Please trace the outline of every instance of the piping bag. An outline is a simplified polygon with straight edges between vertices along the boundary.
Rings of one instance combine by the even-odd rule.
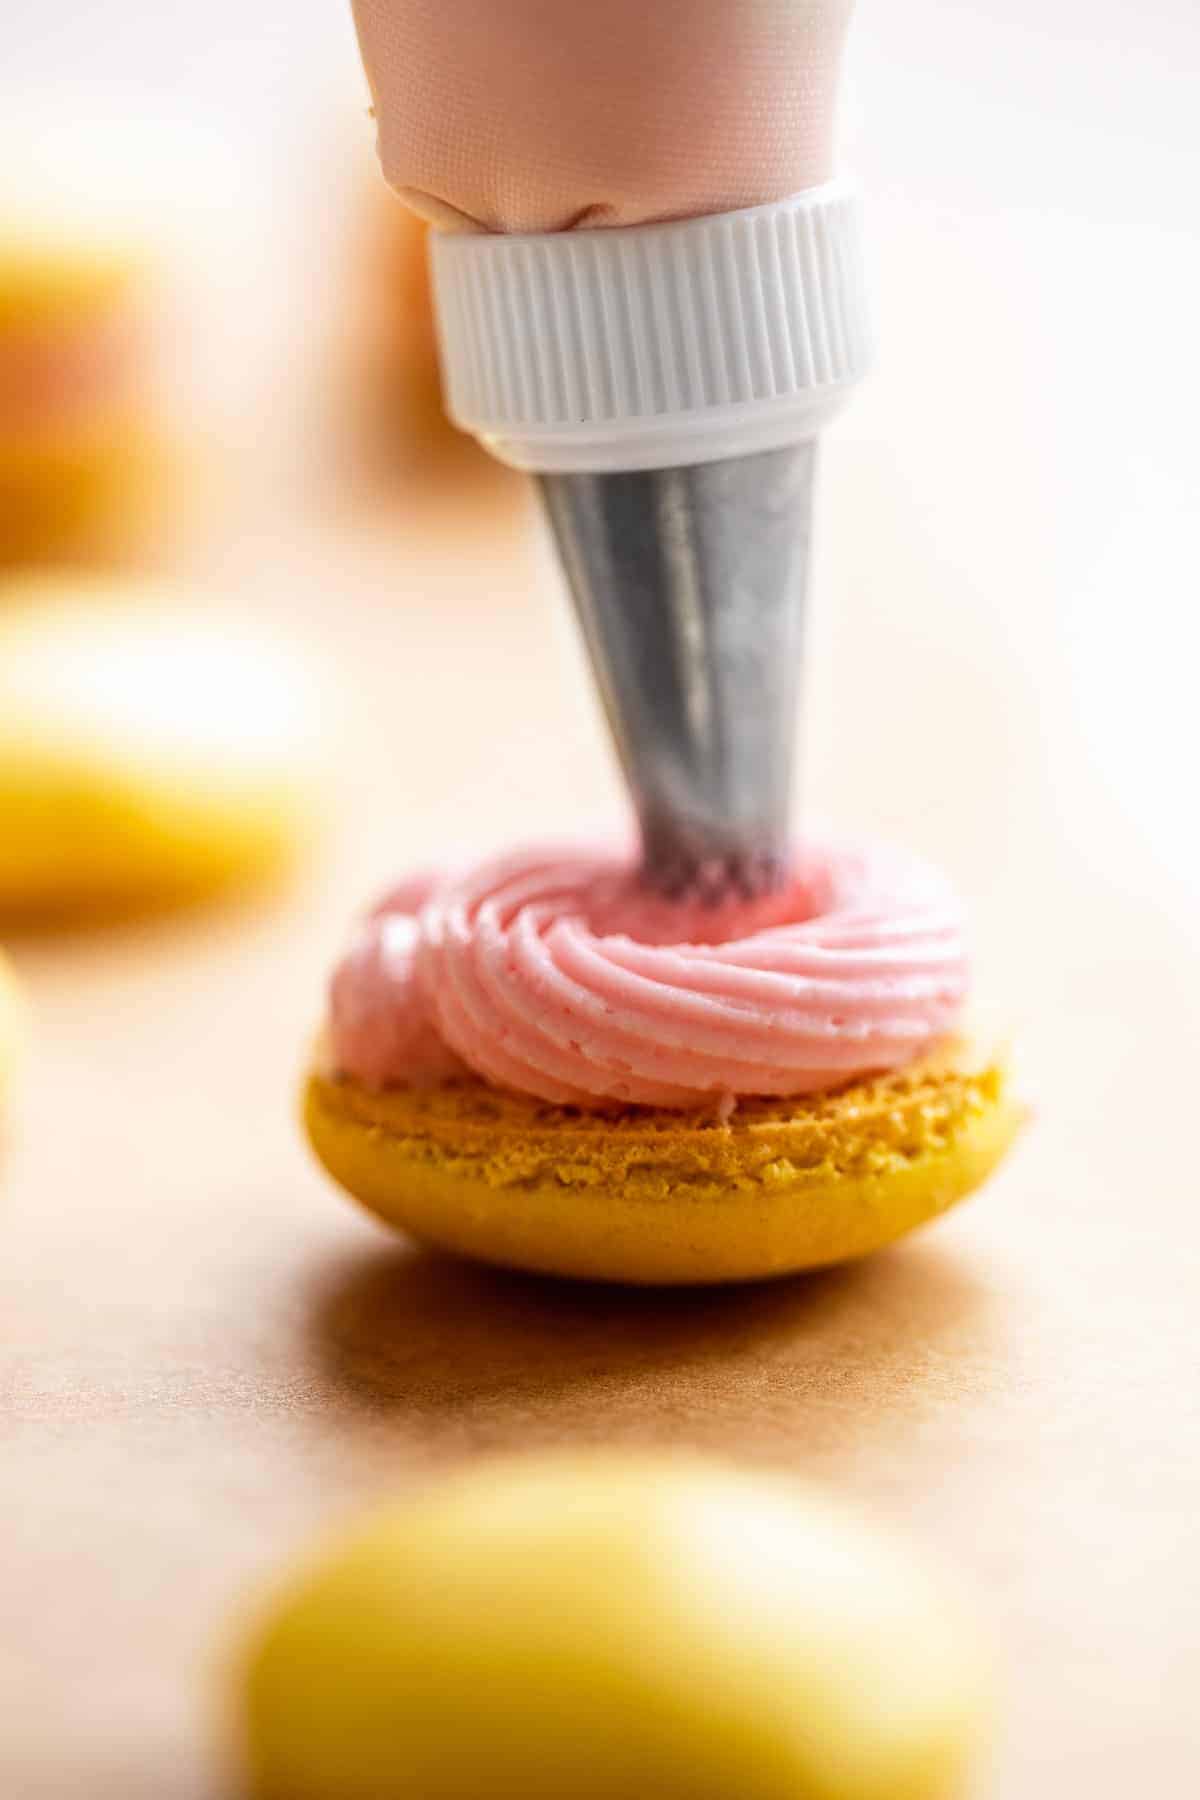
[[[852,0],[353,0],[386,179],[439,229],[431,234],[435,310],[450,415],[502,460],[536,476],[641,830],[644,881],[666,896],[716,904],[768,892],[787,878],[796,721],[819,435],[866,367],[868,345],[855,197],[832,169],[832,126],[840,52]]]

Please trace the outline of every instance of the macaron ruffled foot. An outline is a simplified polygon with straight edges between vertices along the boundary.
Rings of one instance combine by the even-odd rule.
[[[1021,1123],[1002,1060],[962,1030],[968,978],[961,907],[943,877],[914,859],[873,847],[808,845],[781,893],[718,911],[664,903],[641,890],[632,861],[593,851],[525,848],[448,879],[420,878],[393,892],[367,919],[332,980],[329,1028],[307,1086],[306,1125],[317,1155],[345,1189],[384,1219],[435,1245],[508,1266],[624,1282],[675,1283],[750,1279],[828,1264],[870,1252],[941,1212],[978,1186],[1002,1158]]]

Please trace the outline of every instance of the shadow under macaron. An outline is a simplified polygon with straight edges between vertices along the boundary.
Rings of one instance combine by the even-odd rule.
[[[984,1381],[996,1363],[1004,1308],[967,1263],[933,1244],[908,1244],[862,1261],[805,1275],[735,1287],[635,1289],[503,1272],[408,1245],[360,1253],[314,1286],[310,1323],[315,1350],[328,1380],[373,1421],[393,1420],[436,1459],[549,1444],[675,1444],[751,1455],[757,1460],[791,1466],[907,1430],[945,1397],[947,1382]]]

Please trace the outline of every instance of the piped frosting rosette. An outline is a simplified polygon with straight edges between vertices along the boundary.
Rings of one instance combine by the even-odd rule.
[[[831,843],[806,846],[788,888],[768,901],[719,913],[669,906],[639,890],[633,860],[576,848],[523,848],[446,879],[409,883],[377,908],[334,978],[331,1015],[333,1057],[339,1070],[374,1086],[441,1079],[468,1071],[497,1086],[565,1105],[627,1104],[686,1110],[726,1096],[810,1094],[910,1062],[956,1026],[968,984],[962,908],[944,877],[924,863],[890,849]]]

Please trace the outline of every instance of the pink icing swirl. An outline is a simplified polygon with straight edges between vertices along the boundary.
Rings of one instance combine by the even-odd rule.
[[[331,1030],[336,1064],[373,1089],[396,1083],[430,1084],[465,1073],[464,1066],[438,1035],[417,982],[416,963],[420,934],[416,915],[436,884],[434,877],[414,876],[384,897],[364,922],[334,973],[330,993]]]
[[[942,876],[917,860],[875,847],[808,845],[790,887],[770,900],[713,914],[669,905],[640,891],[630,859],[571,849],[522,849],[443,882],[412,882],[378,907],[334,977],[331,1000],[332,1049],[338,1069],[374,1087],[443,1079],[465,1068],[494,1085],[562,1104],[626,1103],[684,1109],[727,1095],[791,1095],[831,1088],[859,1076],[900,1066],[955,1027],[967,987],[962,908]]]

